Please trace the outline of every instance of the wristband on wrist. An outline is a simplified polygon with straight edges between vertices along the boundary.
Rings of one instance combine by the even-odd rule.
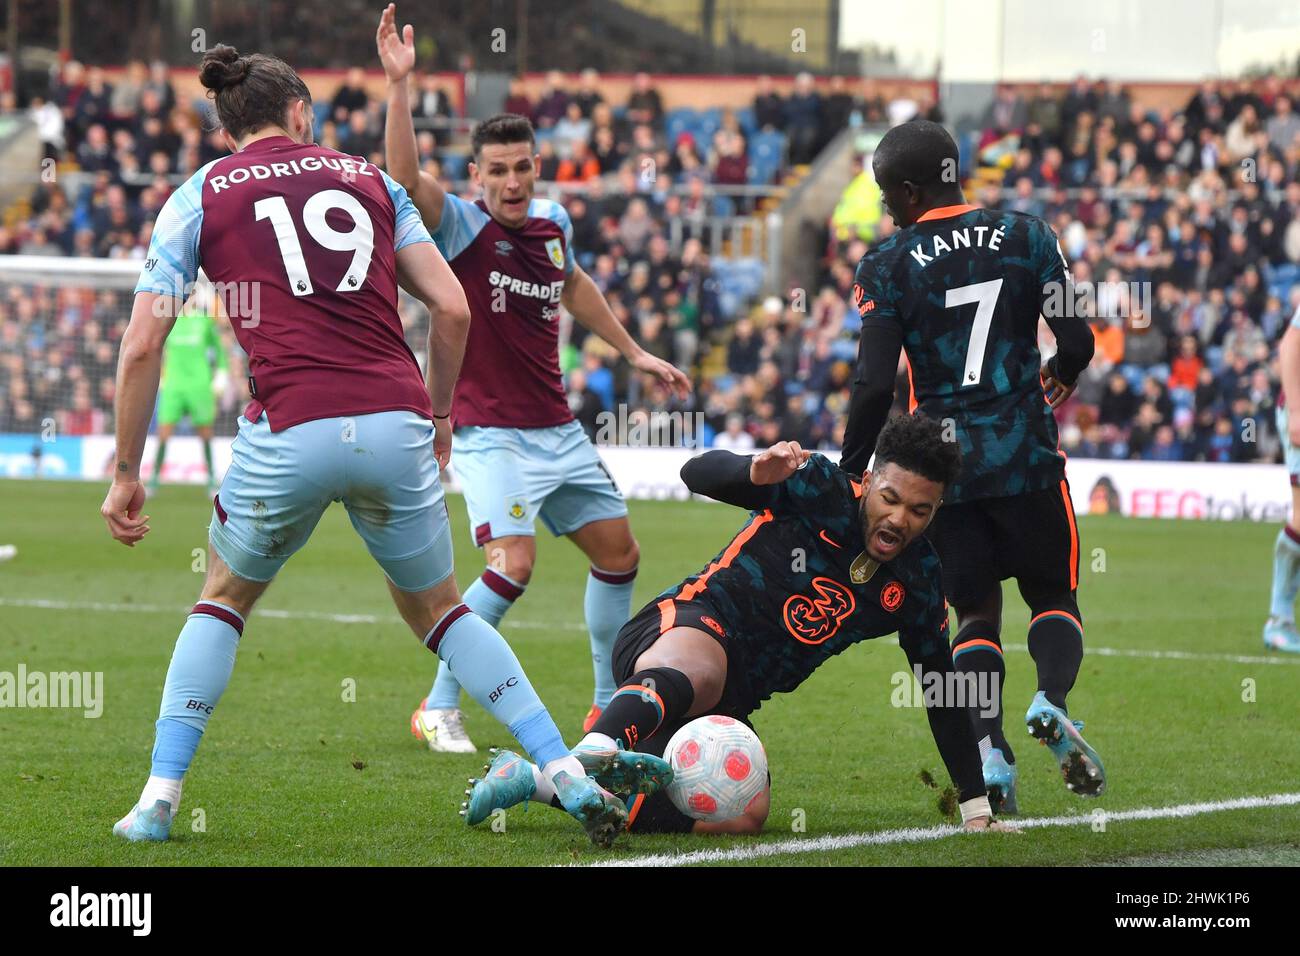
[[[976,818],[983,817],[993,818],[993,814],[986,794],[963,802],[959,805],[963,824],[967,823]]]
[[[432,414],[432,418],[435,420],[446,420],[450,418],[450,411],[445,415],[440,416],[435,413]]]

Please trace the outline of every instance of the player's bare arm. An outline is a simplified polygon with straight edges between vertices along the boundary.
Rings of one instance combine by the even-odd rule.
[[[146,492],[140,481],[140,465],[157,394],[163,358],[163,347],[182,303],[173,297],[144,292],[136,295],[131,318],[122,340],[117,370],[115,408],[116,447],[113,482],[100,510],[112,537],[131,548],[149,532],[149,515],[141,515]]]
[[[1056,339],[1058,352],[1042,366],[1042,379],[1046,398],[1051,408],[1056,409],[1073,394],[1079,376],[1091,361],[1095,348],[1094,338],[1090,327],[1082,316],[1054,314],[1057,310],[1049,303],[1074,300],[1071,277],[1058,241],[1056,245],[1056,257],[1052,262],[1056,275],[1043,287],[1043,317]],[[1053,286],[1065,286],[1064,298]]]
[[[470,310],[462,287],[436,246],[428,242],[415,242],[404,247],[396,253],[397,277],[402,288],[425,304],[430,314],[426,379],[430,394],[435,425],[434,453],[442,469],[448,465],[451,451],[451,432],[450,415],[453,393],[463,360],[470,322]]]
[[[408,90],[409,76],[416,60],[412,25],[406,24],[399,35],[396,23],[396,6],[390,3],[382,14],[376,37],[378,51],[387,79],[387,116],[385,126],[385,144],[387,173],[406,189],[430,231],[436,230],[441,220],[445,191],[433,176],[419,169],[418,154]]]
[[[896,374],[902,346],[901,336],[896,328],[868,324],[861,329],[855,379],[851,393],[840,467],[851,474],[860,476],[867,468],[878,437],[887,419],[894,400]]]
[[[562,303],[578,323],[614,347],[634,368],[653,375],[666,385],[678,398],[683,400],[691,393],[691,383],[687,376],[671,364],[648,353],[636,342],[613,314],[599,289],[581,267],[575,267],[565,282],[562,294]]]

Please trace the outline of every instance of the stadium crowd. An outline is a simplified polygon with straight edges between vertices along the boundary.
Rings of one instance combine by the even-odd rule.
[[[1063,413],[1062,446],[1073,455],[1227,461],[1274,459],[1279,451],[1271,413],[1277,396],[1276,341],[1294,309],[1300,271],[1300,120],[1293,107],[1300,84],[1273,77],[1250,83],[1208,82],[1179,110],[1144,111],[1120,84],[1080,80],[1063,92],[1044,86],[1029,97],[1011,86],[1000,91],[979,128],[963,140],[976,202],[1043,215],[1055,227],[1077,281],[1104,282],[1090,306],[1098,354]],[[547,189],[563,189],[581,262],[606,294],[615,312],[647,349],[695,373],[697,394],[686,408],[620,363],[605,344],[573,327],[561,356],[574,413],[594,436],[602,414],[625,403],[633,420],[682,411],[704,412],[707,443],[742,449],[785,438],[832,450],[842,438],[859,324],[850,302],[854,266],[864,252],[892,232],[867,169],[854,178],[827,229],[826,254],[816,288],[738,301],[727,295],[724,264],[710,262],[708,223],[717,210],[713,187],[752,183],[753,139],[779,133],[792,162],[807,162],[843,125],[940,117],[934,102],[885,101],[866,80],[855,91],[839,79],[818,91],[806,77],[784,98],[759,77],[751,109],[723,112],[710,135],[671,131],[651,77],[638,74],[628,100],[610,104],[594,71],[572,81],[553,73],[536,101],[514,85],[507,106],[536,122]],[[39,186],[27,209],[0,224],[0,253],[143,258],[153,218],[177,182],[226,150],[198,103],[179,103],[165,66],[132,63],[121,81],[109,84],[100,69],[67,63],[49,99],[25,104],[60,175]],[[115,350],[129,312],[129,290],[10,285],[0,307],[0,432],[35,432],[52,417],[65,435],[110,430]],[[353,70],[318,111],[317,140],[382,164],[383,110]],[[449,183],[463,177],[463,153],[451,147],[452,100],[434,77],[425,77],[414,100],[422,164]],[[241,401],[242,356],[229,335],[233,383],[222,399],[218,431],[231,434]],[[413,350],[421,352],[423,319],[412,305],[402,311]],[[668,241],[668,222],[687,225],[677,247]]]

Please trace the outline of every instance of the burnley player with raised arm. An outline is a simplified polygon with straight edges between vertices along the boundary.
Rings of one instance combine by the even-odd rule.
[[[995,682],[1000,692],[996,714],[973,711],[991,798],[997,811],[1015,813],[1017,769],[1003,730],[1000,698],[1005,669],[1000,641],[1002,580],[1014,577],[1031,614],[1027,644],[1037,668],[1038,691],[1025,716],[1028,731],[1051,749],[1070,791],[1096,797],[1105,789],[1104,766],[1068,716],[1066,701],[1083,659],[1083,625],[1077,600],[1079,540],[1053,411],[1070,395],[1093,354],[1093,336],[1085,320],[1073,313],[1069,272],[1055,234],[1045,221],[1026,214],[982,209],[966,204],[957,178],[958,148],[942,125],[916,120],[891,129],[879,143],[871,163],[886,206],[900,230],[864,256],[857,268],[854,291],[863,325],[841,464],[852,475],[865,469],[892,402],[900,350],[907,356],[913,408],[946,425],[963,452],[963,467],[931,532],[942,563],[944,588],[959,623],[952,650],[957,671]],[[1056,336],[1057,352],[1043,365],[1037,344],[1040,313]]]
[[[658,378],[682,399],[690,392],[689,380],[679,370],[643,350],[617,321],[594,282],[574,261],[571,220],[560,203],[532,197],[539,165],[531,124],[521,116],[501,114],[480,122],[473,133],[470,175],[483,198],[473,203],[448,194],[430,174],[420,171],[406,81],[416,59],[411,25],[399,36],[392,3],[383,12],[376,41],[388,80],[386,139],[388,171],[408,192],[466,293],[472,317],[463,370],[453,399],[456,463],[476,545],[484,549],[488,567],[465,592],[465,603],[495,626],[525,591],[536,557],[535,524],[539,518],[554,535],[566,535],[590,560],[584,603],[595,677],[594,701],[583,728],[591,725],[614,691],[610,654],[619,629],[629,616],[639,554],[621,494],[568,405],[558,360],[558,328],[561,305],[583,326],[616,348],[635,368]],[[460,685],[447,667],[440,667],[433,688],[412,717],[411,730],[434,750],[473,751],[459,712]]]
[[[880,434],[873,470],[856,481],[825,458],[784,441],[753,457],[714,449],[688,461],[681,476],[690,491],[751,511],[750,519],[725,548],[699,572],[658,595],[622,628],[613,655],[619,689],[580,747],[612,753],[624,748],[660,755],[676,731],[695,718],[716,713],[746,722],[772,694],[794,692],[816,669],[855,644],[897,632],[902,649],[922,686],[946,688],[942,695],[925,694],[928,723],[943,762],[958,790],[965,829],[1006,828],[996,823],[985,792],[979,751],[968,715],[968,691],[958,688],[948,649],[948,610],[943,598],[938,558],[924,534],[961,466],[958,447],[942,440],[942,426],[922,416],[895,416]],[[635,832],[754,833],[761,829],[768,811],[769,790],[763,790],[740,816],[717,822],[696,821],[679,812],[664,792],[631,801],[629,827]],[[536,802],[556,802],[544,775],[522,758],[504,751],[494,760],[493,773],[526,779]],[[465,810],[471,824],[487,818],[497,806],[484,786],[473,784]]]
[[[607,844],[624,828],[625,806],[588,773],[651,789],[657,782],[640,769],[666,770],[662,762],[580,759],[570,753],[512,651],[498,632],[461,602],[454,579],[450,531],[439,476],[450,455],[449,405],[462,358],[470,314],[463,293],[403,189],[364,160],[313,144],[311,95],[298,74],[277,58],[217,46],[204,56],[199,79],[212,94],[230,154],[205,165],[169,198],[158,217],[120,353],[117,384],[115,477],[101,510],[113,537],[132,548],[149,532],[139,468],[158,385],[165,341],[201,267],[217,289],[227,289],[226,313],[249,360],[250,403],[241,416],[230,467],[214,500],[206,582],[176,642],[157,720],[151,773],[139,800],[113,830],[128,840],[166,840],[179,805],[182,781],[233,670],[237,647],[252,607],[283,565],[307,540],[331,501],[342,501],[353,526],[383,570],[396,607],[416,635],[545,768],[565,807],[598,843]],[[396,305],[399,284],[427,306],[431,315],[427,383],[405,341]],[[256,284],[257,295],[237,292],[239,282]],[[254,315],[240,312],[248,300],[261,303]]]

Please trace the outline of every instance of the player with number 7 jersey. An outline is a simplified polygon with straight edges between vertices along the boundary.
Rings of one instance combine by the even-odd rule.
[[[893,128],[882,138],[872,159],[873,171],[898,230],[863,257],[856,271],[854,293],[863,326],[841,466],[854,474],[863,472],[892,402],[900,350],[907,358],[912,408],[944,424],[946,439],[960,444],[964,464],[929,532],[941,559],[945,596],[959,617],[952,651],[956,670],[999,687],[996,713],[971,712],[984,758],[985,779],[995,811],[1016,812],[1016,760],[1002,729],[1001,693],[1005,672],[1000,638],[1003,579],[1015,578],[1031,615],[1027,642],[1038,671],[1038,690],[1025,717],[1029,732],[1052,748],[1068,788],[1079,795],[1099,796],[1106,783],[1101,761],[1067,716],[1066,697],[1076,681],[1083,656],[1083,624],[1077,600],[1079,540],[1053,411],[1070,395],[1094,351],[1092,332],[1076,310],[1068,267],[1052,227],[1034,216],[967,205],[958,182],[959,151],[940,124],[918,120]],[[1056,353],[1044,364],[1037,344],[1040,314],[1056,336]]]
[[[251,401],[240,419],[230,467],[213,502],[206,582],[178,638],[163,692],[150,774],[139,801],[113,829],[129,840],[167,840],[190,762],[232,672],[237,647],[254,604],[287,560],[306,543],[327,506],[338,500],[385,575],[396,607],[419,640],[445,663],[481,705],[542,761],[562,803],[598,844],[610,843],[626,822],[624,804],[587,773],[614,773],[622,785],[641,786],[640,768],[662,769],[662,762],[618,756],[596,767],[572,754],[501,634],[462,603],[455,580],[448,518],[439,476],[450,455],[449,409],[465,346],[470,314],[463,292],[403,189],[371,164],[314,144],[310,94],[299,76],[279,59],[218,46],[205,55],[200,79],[213,95],[231,155],[206,165],[169,199],[158,217],[119,358],[115,479],[101,511],[115,539],[134,547],[149,531],[138,472],[157,387],[162,348],[201,266],[217,291],[249,360]],[[431,315],[427,382],[404,338],[397,307],[398,284],[427,305]]]

